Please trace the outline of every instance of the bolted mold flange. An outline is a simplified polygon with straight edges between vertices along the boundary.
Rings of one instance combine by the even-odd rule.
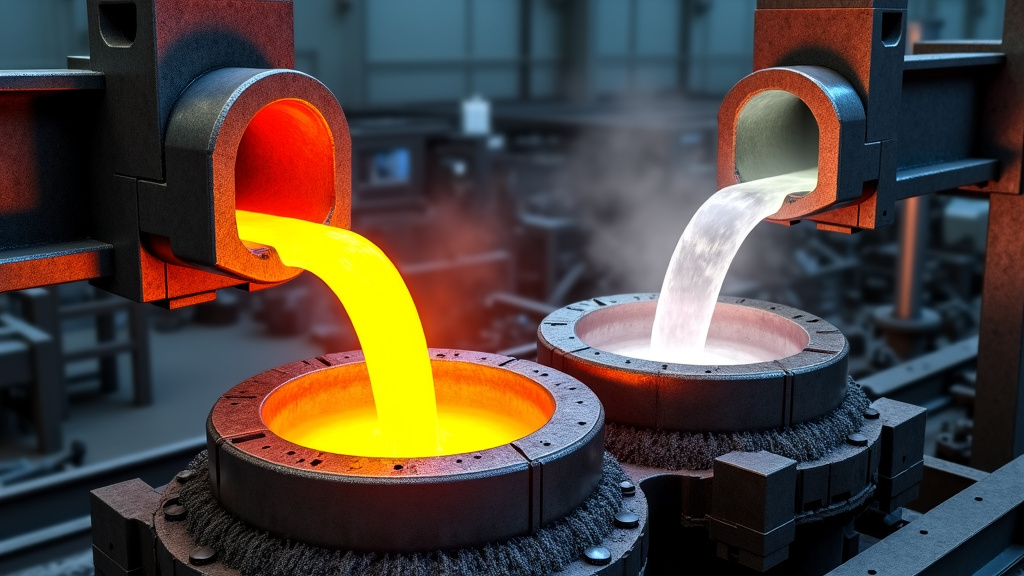
[[[276,536],[324,547],[367,552],[405,553],[474,546],[529,534],[578,507],[593,491],[602,477],[604,412],[596,396],[577,380],[534,363],[486,353],[433,349],[431,353],[434,374],[454,374],[486,381],[487,375],[520,378],[546,391],[554,400],[554,411],[549,421],[537,431],[511,443],[471,453],[419,458],[363,457],[329,453],[300,446],[275,435],[262,420],[261,406],[274,390],[298,379],[315,378],[317,385],[332,385],[332,379],[364,364],[361,352],[338,353],[281,367],[249,379],[222,396],[214,406],[207,424],[211,482],[216,497],[227,511]]]
[[[720,297],[714,318],[729,318],[749,327],[746,339],[773,338],[780,332],[803,336],[799,353],[773,361],[727,366],[703,366],[630,358],[591,346],[584,334],[596,332],[599,325],[633,339],[649,335],[657,303],[657,294],[644,293],[601,297],[568,305],[545,318],[538,329],[538,362],[575,377],[587,384],[603,401],[608,422],[645,429],[690,432],[730,432],[787,427],[817,419],[836,409],[846,396],[848,341],[836,327],[816,316],[787,306],[743,298]]]

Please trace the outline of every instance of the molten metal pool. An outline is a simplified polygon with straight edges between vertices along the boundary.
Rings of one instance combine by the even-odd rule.
[[[511,443],[537,431],[549,421],[555,410],[555,399],[545,388],[522,375],[485,366],[452,362],[433,362],[432,367],[439,433],[440,455],[467,453]],[[261,415],[268,429],[284,439],[302,446],[331,453],[373,457],[391,454],[381,435],[373,393],[366,364],[360,362],[310,374],[282,385],[270,394],[263,405]],[[453,351],[453,359],[459,359],[462,353]]]
[[[687,364],[725,366],[770,362],[798,354],[808,345],[811,336],[799,324],[784,316],[773,314],[774,309],[761,310],[756,308],[735,305],[728,301],[720,301],[715,308],[703,354],[697,356],[699,361],[683,362]],[[657,350],[651,344],[657,300],[648,295],[642,299],[613,306],[602,307],[583,317],[576,324],[576,334],[582,343],[596,349],[628,357],[661,362],[680,362],[678,354]]]

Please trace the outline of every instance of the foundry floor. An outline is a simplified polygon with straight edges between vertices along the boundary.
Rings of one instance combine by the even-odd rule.
[[[226,390],[249,377],[276,366],[322,354],[324,350],[304,336],[285,338],[268,335],[263,325],[253,321],[248,313],[244,312],[238,324],[219,327],[190,324],[179,330],[170,332],[151,331],[152,369],[154,403],[146,407],[133,407],[127,356],[121,359],[122,382],[117,392],[103,395],[86,389],[72,390],[70,406],[63,428],[65,446],[76,439],[86,444],[86,463],[94,463],[205,435],[205,420],[215,400]],[[34,435],[14,436],[8,433],[0,436],[0,461],[18,458],[37,458]]]

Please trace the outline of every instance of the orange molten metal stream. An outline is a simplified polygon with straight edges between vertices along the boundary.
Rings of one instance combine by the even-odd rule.
[[[384,253],[370,241],[351,231],[291,218],[237,210],[236,216],[240,238],[249,243],[273,246],[285,265],[302,268],[318,276],[333,290],[345,307],[362,347],[373,394],[375,409],[349,410],[343,418],[319,418],[312,414],[275,433],[297,444],[322,450],[352,455],[416,457],[462,453],[496,446],[513,441],[533,431],[523,432],[521,423],[494,418],[492,414],[459,408],[442,409],[440,427],[430,360],[423,331],[415,305],[400,274]]]

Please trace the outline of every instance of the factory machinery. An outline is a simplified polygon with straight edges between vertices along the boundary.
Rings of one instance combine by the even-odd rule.
[[[770,220],[790,224],[803,219],[837,233],[891,225],[897,201],[957,188],[990,196],[991,210],[983,294],[971,468],[924,457],[925,408],[887,398],[870,399],[849,374],[850,342],[836,326],[811,312],[749,298],[720,298],[709,339],[755,355],[760,361],[733,366],[697,366],[642,360],[609,351],[648,338],[658,295],[634,294],[589,298],[554,311],[539,325],[536,363],[504,355],[453,349],[431,349],[438,405],[499,412],[531,424],[531,432],[510,443],[470,453],[417,458],[355,456],[323,452],[284,439],[281,430],[337,406],[372,407],[366,367],[359,352],[330,354],[277,368],[230,387],[212,407],[206,430],[207,449],[154,486],[135,479],[91,491],[93,555],[97,574],[587,574],[622,575],[694,573],[857,574],[1002,574],[1020,570],[1024,555],[1017,528],[1024,495],[1024,422],[1021,416],[1024,283],[1018,225],[1023,147],[1024,6],[1007,2],[1004,43],[920,44],[906,57],[906,0],[758,0],[754,71],[730,92],[719,110],[719,186],[817,166],[818,188],[788,201]],[[236,207],[348,228],[353,199],[349,129],[338,102],[317,80],[293,70],[291,3],[244,0],[89,0],[90,57],[69,59],[69,70],[0,73],[0,109],[10,147],[0,160],[3,199],[0,235],[0,291],[82,280],[129,299],[177,308],[209,301],[220,287],[256,290],[290,281],[300,271],[283,266],[272,248],[247,246],[237,237]],[[929,330],[934,321],[920,301],[919,250],[900,277],[900,302],[878,318],[897,344]]]

